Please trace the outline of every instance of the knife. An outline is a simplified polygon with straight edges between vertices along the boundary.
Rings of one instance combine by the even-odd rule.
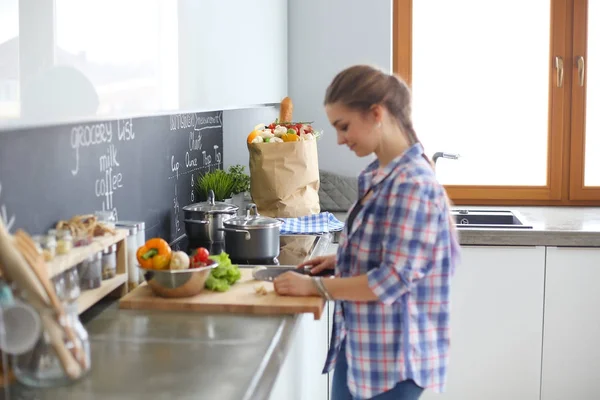
[[[326,277],[333,276],[333,271],[324,270],[314,275],[310,273],[310,269],[306,268],[298,268],[295,266],[272,266],[260,268],[259,265],[253,269],[252,275],[255,280],[272,282],[276,277],[286,272],[290,271],[305,275]]]

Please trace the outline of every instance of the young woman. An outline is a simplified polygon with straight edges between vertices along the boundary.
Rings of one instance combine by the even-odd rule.
[[[376,159],[359,175],[359,199],[347,216],[346,226],[341,236],[337,255],[319,257],[306,262],[298,267],[310,266],[314,273],[327,269],[335,269],[335,279],[322,279],[288,272],[274,281],[277,294],[302,296],[321,295],[336,302],[335,317],[331,344],[324,372],[335,368],[332,387],[332,400],[371,399],[417,400],[426,388],[438,392],[444,391],[448,364],[450,295],[451,277],[459,255],[459,247],[445,190],[438,182],[413,128],[411,120],[411,99],[409,87],[400,79],[371,67],[359,65],[351,67],[339,73],[328,87],[325,98],[326,113],[337,133],[339,145],[347,145],[359,158],[375,153]]]

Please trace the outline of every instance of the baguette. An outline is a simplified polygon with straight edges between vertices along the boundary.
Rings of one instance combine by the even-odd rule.
[[[286,97],[281,101],[280,108],[279,123],[289,122],[293,122],[292,116],[293,118],[293,105],[292,100],[288,97]]]

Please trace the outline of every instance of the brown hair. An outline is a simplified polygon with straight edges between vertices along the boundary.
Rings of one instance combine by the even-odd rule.
[[[373,105],[382,104],[395,118],[399,126],[406,136],[410,146],[420,142],[413,127],[411,115],[412,108],[411,91],[406,82],[397,75],[391,75],[368,65],[357,65],[348,68],[337,74],[326,90],[324,105],[339,103],[353,110],[365,112],[369,111]],[[449,218],[451,230],[456,231],[454,220],[450,212]],[[447,204],[449,211],[452,204],[444,189]],[[428,156],[423,153],[423,158],[428,161],[432,168],[434,167]]]
[[[383,105],[395,118],[400,128],[405,134],[410,145],[414,144],[419,142],[412,124],[411,113],[411,91],[406,82],[396,75],[390,75],[368,65],[357,65],[348,68],[337,74],[327,89],[324,102],[325,105],[339,103],[351,109],[366,112],[374,105]]]

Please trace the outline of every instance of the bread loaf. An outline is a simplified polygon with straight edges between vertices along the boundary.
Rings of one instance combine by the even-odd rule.
[[[293,122],[292,116],[293,118],[293,105],[292,100],[288,97],[286,97],[281,101],[280,108],[279,123],[289,122]]]

